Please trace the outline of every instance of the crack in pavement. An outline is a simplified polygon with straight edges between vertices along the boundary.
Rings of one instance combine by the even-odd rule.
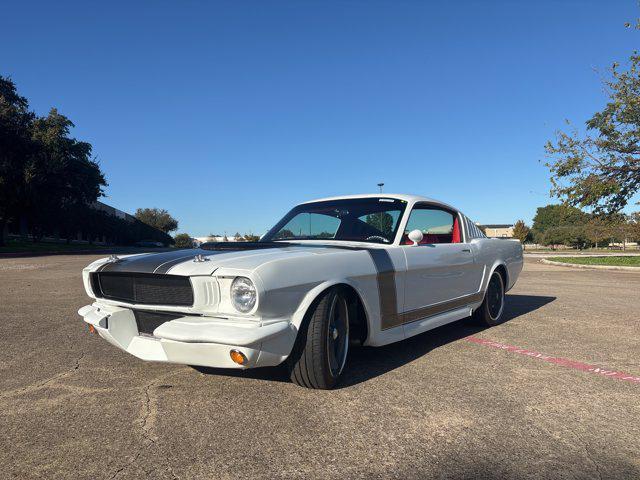
[[[119,474],[134,463],[135,463],[142,453],[142,450],[139,450],[131,461],[126,463],[126,464],[117,469],[114,473],[110,478],[110,480],[114,480]]]
[[[145,386],[144,391],[145,401],[143,406],[144,408],[144,414],[140,420],[143,439],[151,444],[155,443],[155,439],[150,434],[155,422],[155,416],[157,412],[157,397],[152,398],[150,394],[150,389],[153,387],[157,380],[157,379]]]
[[[74,361],[75,365],[70,369],[55,375],[45,380],[33,385],[29,385],[13,390],[6,391],[0,395],[0,399],[11,398],[26,393],[32,392],[48,386],[63,378],[65,378],[74,373],[80,368],[80,362],[85,354],[83,353]]]
[[[181,372],[181,370],[177,370],[160,375],[142,387],[143,399],[141,409],[142,413],[138,419],[134,420],[133,424],[139,424],[142,441],[132,459],[117,469],[109,479],[114,480],[123,472],[135,463],[144,451],[156,445],[157,436],[153,435],[158,408],[158,399],[156,395],[152,393],[154,388],[159,382],[176,373]],[[173,470],[166,457],[162,457],[163,462],[174,479],[179,478]]]
[[[599,480],[603,480],[603,475],[599,463],[595,460],[595,456],[591,453],[590,449],[590,445],[584,441],[583,437],[574,430],[570,428],[563,429],[571,435],[574,439],[576,446],[581,446],[587,460],[594,468],[598,476]],[[542,427],[546,432],[551,433],[546,428]]]
[[[578,439],[584,450],[587,458],[590,463],[595,467],[596,472],[598,475],[599,480],[603,480],[602,471],[599,464],[595,459],[595,457],[590,450],[590,445],[586,442],[584,440],[577,432],[569,430],[574,436],[574,437]]]

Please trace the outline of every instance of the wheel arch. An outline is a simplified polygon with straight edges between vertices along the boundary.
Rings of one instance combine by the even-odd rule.
[[[360,291],[352,283],[345,279],[324,282],[309,291],[298,308],[293,317],[293,322],[299,329],[305,317],[310,310],[325,293],[332,289],[339,289],[346,295],[349,309],[349,317],[350,329],[354,327],[357,334],[356,338],[363,344],[367,339],[371,330],[370,325],[370,317],[367,306]]]
[[[506,265],[502,263],[497,263],[499,264],[495,265],[489,277],[490,279],[492,274],[496,272],[497,272],[501,274],[503,282],[503,286],[506,293],[509,284],[508,271]]]
[[[508,288],[508,271],[505,264],[498,262],[495,263],[491,269],[489,275],[483,278],[482,285],[481,283],[482,300],[473,306],[473,311],[477,310],[480,306],[484,300],[489,284],[492,275],[496,272],[500,273],[502,277],[504,285],[505,294]]]

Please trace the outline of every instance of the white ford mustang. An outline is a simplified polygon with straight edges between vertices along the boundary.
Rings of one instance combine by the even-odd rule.
[[[470,220],[453,207],[431,199],[410,195],[376,195],[336,197],[298,204],[257,243],[226,242],[205,244],[199,249],[103,258],[83,269],[84,286],[93,303],[78,310],[86,323],[105,340],[141,359],[224,368],[245,368],[285,364],[293,382],[309,388],[332,388],[342,375],[350,345],[358,344],[376,346],[392,343],[472,315],[491,327],[501,322],[506,291],[513,286],[523,266],[522,248],[518,241],[487,238]]]

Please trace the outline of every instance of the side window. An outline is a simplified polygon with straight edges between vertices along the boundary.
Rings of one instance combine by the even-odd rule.
[[[423,238],[420,244],[460,243],[461,239],[459,223],[456,216],[448,211],[433,207],[416,207],[411,213],[404,232],[402,240],[402,244],[413,244],[408,238],[409,231],[415,230],[420,230],[423,234]]]
[[[467,228],[468,237],[469,239],[480,238],[486,238],[486,236],[475,223],[470,220],[469,218],[465,217],[465,221]]]

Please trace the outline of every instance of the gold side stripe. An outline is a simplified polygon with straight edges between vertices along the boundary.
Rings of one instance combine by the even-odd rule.
[[[382,325],[390,325],[382,329],[385,330],[394,326],[410,323],[414,321],[444,313],[482,300],[484,296],[482,292],[478,292],[473,294],[467,295],[453,300],[432,305],[394,315],[392,319],[386,318],[382,320]]]

